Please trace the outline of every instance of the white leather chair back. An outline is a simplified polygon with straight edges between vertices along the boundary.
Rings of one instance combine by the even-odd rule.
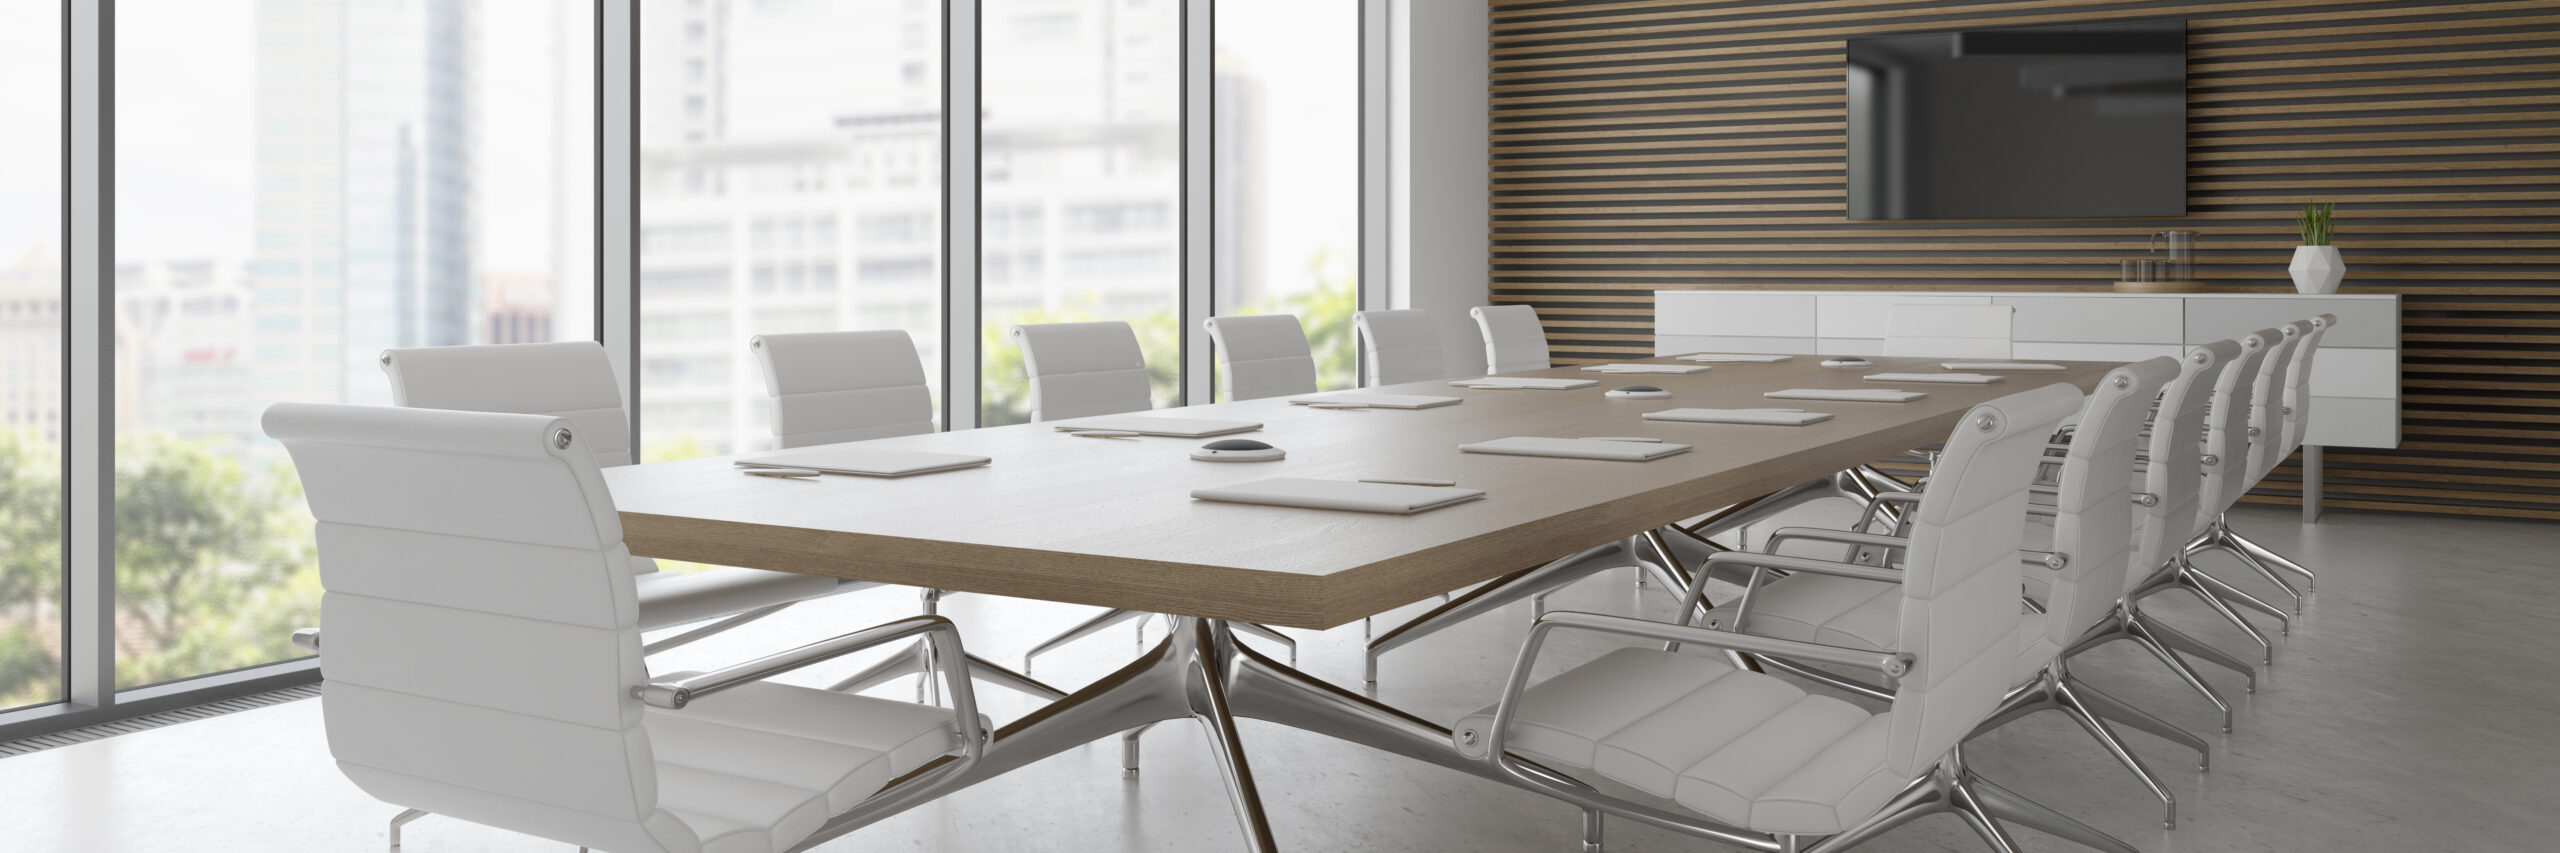
[[[2314,326],[2307,320],[2290,323],[2280,328],[2281,338],[2261,362],[2251,390],[2252,407],[2250,417],[2251,436],[2248,474],[2251,485],[2261,480],[2292,452],[2291,446],[2285,443],[2285,403],[2286,383],[2293,361]]]
[[[2014,307],[2003,304],[1896,304],[1889,310],[1884,354],[1890,356],[2007,360],[2012,357]]]
[[[1215,316],[1202,321],[1213,340],[1223,367],[1229,400],[1237,401],[1314,393],[1317,389],[1315,362],[1300,320],[1292,314]]]
[[[1903,586],[1897,648],[1915,656],[1915,667],[1899,681],[1888,728],[1888,759],[1904,778],[1916,778],[1988,717],[2014,683],[2021,580],[2019,557],[2030,485],[2044,456],[2044,448],[2062,420],[2080,408],[2082,395],[2070,385],[2058,383],[1996,399],[1969,410],[1952,433],[1914,515]]]
[[[1551,366],[1549,350],[1544,332],[1533,307],[1525,305],[1482,306],[1469,309],[1484,338],[1489,375],[1547,369]]]
[[[628,691],[647,679],[637,620],[637,594],[614,505],[575,421],[559,416],[285,403],[267,409],[263,428],[289,450],[317,522],[326,687],[323,710],[330,750],[343,772],[365,792],[389,803],[597,848],[641,851],[692,850],[700,843],[683,821],[659,808],[656,769],[640,703]]]
[[[907,331],[879,330],[760,335],[750,339],[749,347],[758,357],[772,403],[772,429],[781,447],[788,448],[929,433],[934,432],[932,402],[921,360]]]
[[[1035,422],[1128,413],[1153,408],[1148,372],[1136,337],[1127,323],[1118,321],[1015,325],[1010,334],[1021,348],[1030,386],[1030,417]]]
[[[2133,572],[2129,572],[2124,592],[2129,593],[2153,571],[2167,564],[2203,526],[2202,507],[2205,501],[2201,460],[2208,404],[2226,366],[2242,352],[2242,345],[2236,340],[2222,340],[2191,349],[2180,361],[2180,373],[2164,387],[2151,425],[2144,490],[2157,499],[2150,507],[2137,544]]]
[[[2313,328],[2298,344],[2285,380],[2284,449],[2287,456],[2303,445],[2311,406],[2311,373],[2319,345],[2328,330],[2336,325],[2337,320],[2334,314],[2323,314],[2310,319]]]
[[[1417,309],[1355,311],[1354,324],[1360,338],[1369,387],[1445,379],[1447,370],[1438,332],[1427,313]]]
[[[602,344],[590,341],[393,349],[384,351],[380,361],[389,379],[395,406],[482,412],[555,415],[569,419],[586,447],[605,468],[634,462],[622,393]]]
[[[2228,510],[2253,484],[2248,472],[2250,441],[2247,431],[2252,413],[2252,397],[2256,377],[2271,348],[2282,338],[2277,329],[2265,329],[2240,337],[2241,352],[2226,364],[2216,381],[2205,423],[2203,482],[2199,523],[2204,523]]]
[[[2060,569],[2028,567],[2025,571],[2051,573],[2044,626],[2047,640],[2066,648],[2107,617],[2123,594],[2133,550],[2133,464],[2150,408],[2163,386],[2180,373],[2177,359],[2158,357],[2113,369],[2088,396],[2064,459],[2058,485],[2053,550],[2065,559]]]

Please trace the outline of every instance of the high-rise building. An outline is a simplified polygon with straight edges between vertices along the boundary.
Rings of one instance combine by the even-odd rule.
[[[388,402],[374,359],[382,348],[468,344],[474,330],[475,123],[477,106],[475,3],[465,0],[343,4],[329,0],[261,0],[258,10],[257,90],[258,256],[253,265],[255,383],[267,399]]]

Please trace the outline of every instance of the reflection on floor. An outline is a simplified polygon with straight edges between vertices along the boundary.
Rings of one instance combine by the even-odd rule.
[[[2549,850],[2560,835],[2560,738],[2560,688],[2545,672],[2560,624],[2552,615],[2560,594],[2560,525],[2334,513],[2321,525],[2301,527],[2291,511],[2253,509],[2234,514],[2235,527],[2323,572],[2318,590],[2253,697],[2228,672],[2206,669],[2240,704],[2236,735],[2216,736],[2214,771],[2198,775],[2177,747],[2133,733],[2128,738],[2181,798],[2181,829],[2160,830],[2157,802],[2061,716],[2044,714],[1984,738],[1970,754],[1984,775],[2153,851]],[[15,851],[379,851],[392,808],[361,795],[328,761],[317,702],[304,701],[0,761],[0,849]],[[1211,851],[1240,849],[1235,822],[1194,727],[1166,724],[1150,735],[1143,779],[1122,781],[1116,742],[1090,745],[847,836],[824,850],[1035,851]],[[1530,793],[1249,720],[1241,725],[1282,845],[1293,851],[1574,851],[1578,812]],[[1490,700],[1521,636],[1526,606],[1411,645],[1385,659],[1379,698],[1444,722]],[[827,600],[655,660],[663,670],[717,665],[914,612],[913,596],[879,590]],[[943,608],[963,625],[971,651],[1002,662],[1094,610],[957,594]],[[2089,681],[2205,734],[2215,728],[2211,709],[2130,645],[2118,644],[2075,667]],[[564,850],[559,844],[432,817],[406,829],[412,853]],[[1100,676],[1133,654],[1131,632],[1120,629],[1043,658],[1040,676],[1068,686]],[[1555,597],[1556,608],[1665,614],[1669,600],[1617,571]],[[1361,643],[1359,627],[1300,633],[1304,666],[1339,683],[1358,684]],[[1930,817],[1863,849],[1887,851],[1979,850],[1952,817]],[[1609,825],[1609,849],[1625,853],[1727,849],[1622,821]],[[2170,598],[2158,609],[2175,625],[2238,651],[2248,641],[2196,605]],[[1566,635],[1550,660],[1570,664],[1609,647]],[[985,709],[1003,722],[1029,711],[1029,702],[988,690]],[[2265,589],[2247,571],[2209,555],[2205,567],[2253,590]],[[825,682],[857,662],[793,675],[797,683]],[[2021,831],[2030,849],[2067,849],[2067,843]],[[1423,608],[1381,617],[1386,626]]]

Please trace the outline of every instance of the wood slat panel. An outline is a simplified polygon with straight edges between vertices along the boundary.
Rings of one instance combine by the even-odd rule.
[[[2326,458],[2330,507],[2560,520],[2560,358],[2560,88],[2560,0],[2420,3],[2126,0],[1772,0],[1706,3],[1615,0],[1494,0],[1491,80],[1493,301],[1539,307],[1558,362],[1577,363],[1651,354],[1653,289],[1780,289],[1936,291],[2103,290],[2121,258],[2144,252],[2150,231],[2189,226],[2207,233],[2200,275],[2216,291],[2284,293],[2292,207],[2309,200],[2341,202],[2339,227],[2353,291],[2403,294],[2404,445],[2397,450],[2333,450]],[[2190,23],[2189,215],[2182,220],[2123,219],[1855,222],[1846,220],[1841,56],[1846,39],[1889,33],[2184,17]],[[2288,463],[2251,501],[2298,504],[2298,470]]]

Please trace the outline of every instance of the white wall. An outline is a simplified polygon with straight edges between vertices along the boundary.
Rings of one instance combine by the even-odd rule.
[[[1487,370],[1481,336],[1466,310],[1489,302],[1488,4],[1479,0],[1390,0],[1389,85],[1389,306],[1430,311],[1438,322],[1450,377],[1476,377]]]

